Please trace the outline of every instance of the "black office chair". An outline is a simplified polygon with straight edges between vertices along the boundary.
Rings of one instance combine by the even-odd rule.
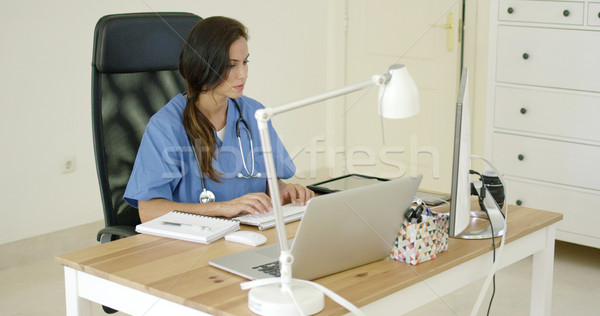
[[[98,232],[97,239],[102,243],[136,234],[134,228],[140,221],[138,210],[128,205],[122,198],[132,170],[137,151],[146,125],[152,115],[178,93],[185,91],[185,82],[178,70],[179,57],[185,41],[191,29],[201,18],[191,13],[134,13],[110,15],[100,18],[95,29],[92,68],[92,119],[93,135],[96,163],[106,227]]]

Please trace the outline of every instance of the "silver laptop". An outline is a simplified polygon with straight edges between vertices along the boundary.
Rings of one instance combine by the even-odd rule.
[[[419,175],[417,177],[388,181],[316,197],[310,200],[300,224],[290,250],[294,258],[292,269],[293,278],[311,280],[379,260],[388,256],[401,225],[403,217],[414,197],[423,176]],[[279,242],[271,245],[210,260],[208,264],[249,279],[257,279],[278,276]]]

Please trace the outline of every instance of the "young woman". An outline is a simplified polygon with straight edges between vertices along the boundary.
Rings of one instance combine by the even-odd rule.
[[[254,112],[264,107],[260,103],[243,95],[244,86],[248,76],[248,35],[245,27],[238,21],[223,17],[212,17],[200,21],[191,31],[180,57],[180,71],[187,83],[187,92],[177,95],[152,117],[146,128],[124,196],[129,204],[139,209],[140,219],[146,221],[175,210],[211,216],[231,217],[244,213],[256,214],[271,211],[271,202],[268,192],[264,161]],[[274,129],[269,126],[278,179],[288,179],[295,174],[295,166]],[[278,181],[284,203],[293,202],[303,204],[314,196],[313,192],[302,186]]]

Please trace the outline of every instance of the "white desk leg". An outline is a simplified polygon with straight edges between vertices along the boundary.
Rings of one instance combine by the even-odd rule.
[[[71,268],[65,266],[64,270],[65,280],[65,287],[66,309],[66,315],[71,316],[91,316],[92,306],[91,302],[79,296],[78,281],[77,271]]]
[[[532,279],[531,298],[530,315],[551,315],[552,292],[553,280],[554,247],[555,243],[555,225],[552,225],[546,228],[546,244],[544,249],[537,253],[533,254]]]

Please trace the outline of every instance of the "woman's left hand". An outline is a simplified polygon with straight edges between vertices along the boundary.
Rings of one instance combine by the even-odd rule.
[[[285,183],[279,179],[279,186],[282,200],[282,204],[286,204],[291,203],[302,205],[306,205],[309,199],[313,198],[315,195],[313,191],[303,186],[298,184],[289,183]]]

